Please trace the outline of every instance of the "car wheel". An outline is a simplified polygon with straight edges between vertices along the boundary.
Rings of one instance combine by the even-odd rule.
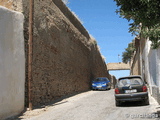
[[[121,105],[121,102],[120,101],[116,101],[116,105],[117,107]]]
[[[149,105],[149,99],[148,98],[144,100],[144,104],[147,105]]]
[[[111,86],[109,86],[108,90],[112,89],[111,88]]]

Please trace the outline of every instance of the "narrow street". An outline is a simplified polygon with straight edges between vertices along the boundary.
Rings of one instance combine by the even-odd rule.
[[[24,115],[19,117],[17,120],[24,120],[22,119],[31,120],[134,120],[139,120],[156,119],[160,119],[155,117],[158,117],[153,113],[156,112],[156,107],[158,107],[158,103],[150,96],[150,105],[146,106],[142,105],[141,102],[126,103],[119,107],[115,106],[114,94],[114,90],[112,89],[108,91],[90,91],[79,94],[62,100],[62,101],[55,103],[44,108],[38,109],[33,111],[29,113],[24,113]]]

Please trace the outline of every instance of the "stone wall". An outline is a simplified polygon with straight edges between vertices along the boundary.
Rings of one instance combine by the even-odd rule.
[[[13,10],[21,12],[23,11],[23,6],[22,1],[24,0],[0,0],[0,5],[5,7],[11,10]]]
[[[141,74],[140,65],[140,60],[139,56],[140,56],[139,50],[137,51],[136,52],[133,57],[133,62],[131,63],[131,67],[130,74],[133,75],[140,75]]]
[[[90,89],[91,85],[91,81],[96,77],[100,77],[101,76],[105,77],[109,77],[106,65],[102,58],[98,48],[95,40],[91,38],[87,31],[74,15],[70,11],[63,3],[61,0],[46,0],[48,1],[40,0],[34,0],[34,22],[33,20],[34,25],[33,44],[33,63],[32,65],[33,69],[32,74],[32,78],[33,78],[31,83],[32,87],[32,100],[33,106],[43,105],[67,95],[69,95],[85,91]],[[28,48],[27,44],[28,38],[28,25],[29,5],[29,1],[25,0],[22,0],[22,11],[25,17],[24,30],[24,35],[26,43],[25,45],[26,55],[26,71],[27,69],[27,56]],[[28,99],[27,78],[27,71],[26,74],[26,104]],[[14,9],[18,11],[18,8]],[[21,1],[17,0],[15,1]]]
[[[90,85],[91,81],[94,77],[101,76],[107,76],[107,69],[105,64],[98,50],[97,46],[93,40],[89,36],[85,29],[76,18],[72,19],[73,15],[64,5],[61,1],[51,2],[53,1],[43,1],[39,2],[39,0],[35,1],[34,24],[34,32],[33,55],[33,80],[32,84],[33,98],[33,105],[38,105],[50,102],[59,98],[63,96],[69,95],[75,93],[82,92],[90,89]]]
[[[80,22],[72,13],[66,6],[66,5],[63,4],[61,0],[53,0],[54,3],[57,7],[58,5],[58,7],[61,11],[73,25],[82,33],[80,34],[83,34],[88,40],[90,36],[89,35],[87,31]]]
[[[114,89],[116,84],[117,84],[117,80],[115,76],[111,75],[110,76],[111,83],[112,85],[113,90]]]
[[[122,62],[118,62],[120,63],[108,63],[107,66],[108,70],[130,70],[130,66],[129,61],[127,64]]]

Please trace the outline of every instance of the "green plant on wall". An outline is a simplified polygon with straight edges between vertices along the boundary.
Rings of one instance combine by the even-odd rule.
[[[68,0],[62,0],[66,5],[69,4]]]

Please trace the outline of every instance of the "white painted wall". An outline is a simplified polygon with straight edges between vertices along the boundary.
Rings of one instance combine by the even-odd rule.
[[[23,20],[24,18],[22,13],[11,11],[1,6],[0,7],[0,119],[14,115],[16,115],[23,111],[24,107],[24,93],[25,73],[25,65],[24,46],[23,25]]]
[[[151,46],[151,40],[150,42],[148,38],[146,41],[146,43],[143,51],[142,58],[143,60],[141,61],[145,61],[143,63],[143,70],[142,70],[144,74],[145,77],[144,77],[146,80],[148,82],[151,94],[152,94],[152,90],[151,83],[150,75],[149,62],[149,53],[151,49],[150,50]]]
[[[157,62],[156,61],[157,72],[156,74],[157,78],[157,84],[159,88],[160,86],[160,47],[156,50],[157,52],[157,56],[156,54],[157,58],[156,56]]]
[[[160,96],[159,97],[160,93],[159,89],[160,85],[160,47],[157,49],[151,49],[151,41],[147,40],[144,48],[142,56],[143,62],[143,72],[145,76],[145,78],[147,81],[149,85],[151,95],[158,101],[160,102],[159,100]]]
[[[149,57],[149,65],[150,75],[151,79],[150,77],[151,81],[152,86],[153,85],[157,85],[156,74],[157,70],[156,63],[157,63],[156,56],[156,50],[150,50]]]

